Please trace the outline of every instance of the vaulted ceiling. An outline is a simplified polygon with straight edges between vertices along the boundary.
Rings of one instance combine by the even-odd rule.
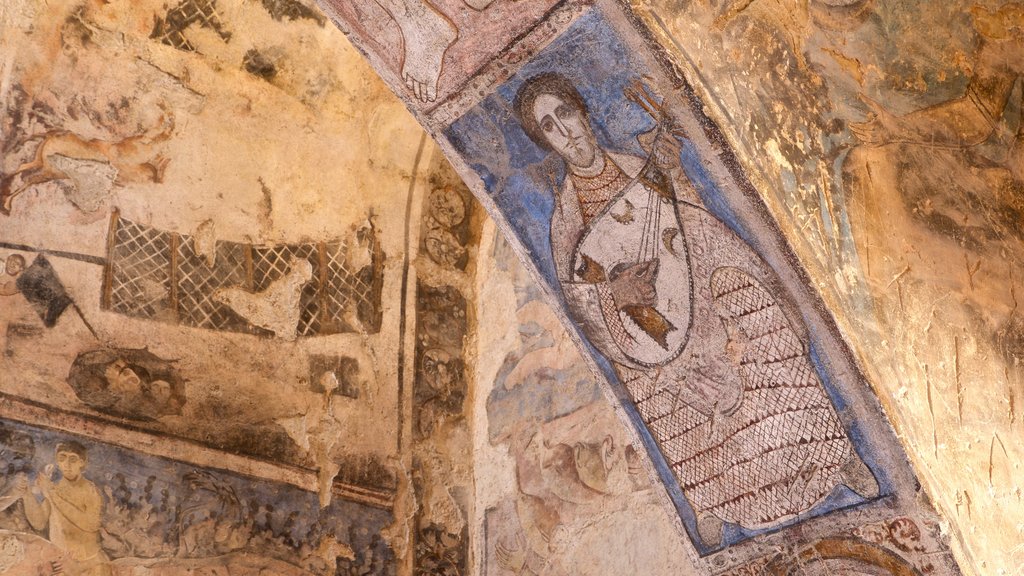
[[[0,559],[0,572],[35,575],[58,561],[69,575],[213,574],[752,574],[1023,574],[1021,335],[1017,307],[1024,138],[1024,13],[1016,3],[741,0],[320,0],[7,0],[0,9],[0,195]],[[79,480],[68,463],[71,453],[85,461]]]

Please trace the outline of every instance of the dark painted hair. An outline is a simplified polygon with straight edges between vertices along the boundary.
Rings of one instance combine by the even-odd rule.
[[[87,458],[87,450],[84,445],[76,441],[64,441],[66,442],[61,442],[56,445],[55,453],[59,453],[63,452],[75,454],[85,461]]]
[[[546,94],[554,96],[577,108],[583,114],[585,119],[589,122],[589,112],[585,101],[570,80],[561,74],[546,72],[527,79],[518,91],[513,104],[515,113],[528,136],[539,146],[545,150],[552,150],[541,128],[534,115],[534,105],[539,96]]]

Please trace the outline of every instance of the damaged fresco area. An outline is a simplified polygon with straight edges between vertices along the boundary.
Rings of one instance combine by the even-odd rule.
[[[508,227],[574,324],[624,408],[705,569],[721,574],[753,570],[766,540],[787,546],[784,561],[805,567],[804,554],[824,553],[826,569],[843,564],[898,574],[928,563],[933,573],[960,573],[941,539],[931,539],[926,553],[878,548],[855,535],[854,528],[903,510],[914,526],[937,526],[933,511],[917,504],[917,485],[900,449],[827,319],[817,315],[815,299],[797,280],[790,261],[739,184],[723,181],[723,168],[709,161],[704,126],[658,92],[658,78],[614,27],[614,7],[587,12],[491,95],[445,130],[446,137],[483,183],[500,222]],[[575,446],[576,467],[586,460],[584,442]],[[611,453],[613,438],[602,447]]]
[[[203,468],[219,469],[305,490],[324,508],[339,500],[383,510],[393,507],[398,487],[399,395],[392,385],[397,373],[399,309],[383,305],[398,294],[406,224],[403,206],[363,190],[408,190],[409,168],[422,139],[408,115],[313,4],[296,1],[39,2],[5,2],[0,35],[0,104],[2,108],[0,183],[0,415],[7,421],[35,424]],[[348,146],[323,146],[339,134],[355,134]],[[322,55],[320,66],[305,62],[309,52]],[[378,116],[363,115],[362,105],[375,106]]]
[[[175,234],[126,220],[115,213],[112,218],[102,303],[104,308],[130,316],[219,330],[254,333],[292,341],[301,336],[327,335],[344,332],[373,333],[380,331],[382,276],[384,261],[377,232],[370,219],[343,241],[267,246],[212,241],[201,227],[197,236]]]
[[[646,455],[626,428],[551,307],[543,299],[541,289],[517,259],[510,245],[491,228],[492,247],[482,262],[480,314],[482,324],[503,327],[481,335],[480,351],[507,350],[505,354],[482,354],[478,372],[481,384],[476,405],[478,478],[477,507],[482,555],[479,573],[485,576],[579,574],[695,574],[678,528],[664,505],[664,496],[650,476]]]
[[[338,1],[323,2],[324,9],[349,26],[371,53],[382,59],[383,68],[387,69],[409,93],[410,98],[428,105],[446,97],[461,88],[466,79],[551,8],[560,2],[553,0],[518,2],[483,0],[447,0],[435,3],[418,0],[375,0],[357,3]],[[402,47],[393,51],[388,47]]]
[[[386,575],[395,573],[394,555],[378,533],[391,519],[388,511],[340,501],[321,509],[315,495],[287,486],[155,458],[75,437],[3,421],[0,425],[0,467],[0,569],[6,574],[66,574],[70,576],[128,576],[212,573],[238,575],[271,573],[282,576]]]
[[[813,0],[797,5],[769,0],[729,2],[632,2],[640,15],[705,98],[710,116],[718,123],[826,298],[898,427],[911,446],[926,488],[963,538],[964,550],[982,573],[1018,574],[1022,564],[1020,498],[1021,404],[1024,392],[1020,363],[1018,293],[1020,263],[1024,255],[1020,234],[1022,178],[1021,65],[1024,60],[1024,13],[1018,3],[994,1],[930,3],[832,2]]]
[[[417,274],[415,321],[415,366],[412,396],[411,449],[411,494],[415,499],[416,513],[412,519],[413,535],[412,573],[416,576],[457,576],[470,573],[473,496],[476,473],[470,455],[473,450],[470,421],[473,380],[473,356],[470,352],[471,337],[478,332],[473,307],[475,293],[472,280],[476,274],[481,212],[478,204],[441,154],[431,157],[427,190],[422,199]]]

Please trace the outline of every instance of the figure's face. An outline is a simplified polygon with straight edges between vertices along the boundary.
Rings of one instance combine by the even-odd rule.
[[[71,452],[59,452],[56,454],[57,466],[61,473],[63,478],[72,481],[77,480],[81,475],[86,463],[78,454]]]
[[[625,451],[615,444],[614,440],[609,434],[599,443],[591,443],[579,442],[574,447],[574,456],[577,475],[584,484],[595,491],[608,495],[622,494],[629,491],[628,464]]]
[[[107,366],[104,372],[104,375],[109,385],[109,390],[119,393],[136,393],[141,390],[142,382],[140,378],[130,366],[123,359],[118,359]]]
[[[5,265],[5,271],[8,275],[12,276],[16,276],[22,272],[24,268],[24,262],[20,258],[12,257],[7,258]]]
[[[161,380],[155,380],[149,384],[149,391],[150,395],[156,402],[159,406],[166,406],[171,400],[172,391],[171,386],[168,382]]]
[[[588,168],[594,165],[598,155],[598,147],[583,111],[553,95],[541,94],[534,103],[534,116],[550,146],[572,166],[579,168]]]

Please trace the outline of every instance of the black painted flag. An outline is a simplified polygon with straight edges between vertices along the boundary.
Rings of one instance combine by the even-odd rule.
[[[40,316],[46,327],[53,327],[65,309],[73,303],[71,299],[50,263],[43,255],[38,255],[30,266],[19,275],[16,281],[16,286]]]

